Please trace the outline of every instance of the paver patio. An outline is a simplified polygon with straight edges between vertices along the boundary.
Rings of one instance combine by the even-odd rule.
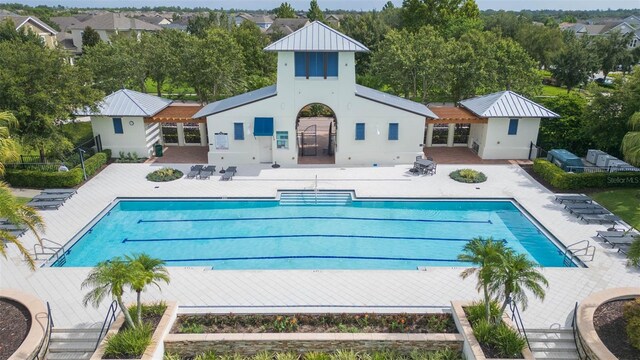
[[[210,180],[181,180],[159,184],[146,181],[145,174],[161,166],[157,164],[112,164],[78,190],[77,194],[58,210],[41,212],[47,224],[45,237],[60,242],[68,241],[117,197],[228,197],[249,196],[274,197],[278,189],[312,189],[317,174],[319,189],[354,189],[359,197],[393,197],[514,198],[562,242],[568,245],[587,238],[595,243],[593,236],[605,226],[584,224],[563,210],[563,206],[553,202],[553,194],[537,183],[517,165],[475,165],[465,166],[485,172],[489,180],[481,184],[460,184],[448,178],[448,173],[461,167],[457,165],[439,165],[435,176],[413,176],[408,171],[410,166],[343,168],[317,166],[273,169],[268,166],[242,166],[233,181],[223,182],[214,177]],[[353,311],[418,312],[427,310],[427,306],[447,306],[450,300],[478,299],[474,279],[461,280],[459,274],[462,268],[432,267],[426,271],[278,270],[213,270],[203,267],[170,267],[171,284],[162,287],[162,292],[152,288],[143,295],[144,299],[176,300],[182,306],[221,312],[256,312],[275,311],[284,312]],[[640,271],[625,267],[625,258],[607,247],[596,244],[596,258],[585,268],[547,268],[543,270],[550,283],[545,302],[531,299],[529,307],[523,314],[526,327],[548,327],[554,324],[568,325],[574,304],[594,292],[607,288],[640,285]],[[84,293],[79,287],[90,268],[41,268],[34,272],[28,270],[14,248],[10,247],[9,259],[0,259],[0,287],[22,289],[50,302],[57,327],[88,326],[105,318],[107,301],[99,309],[85,308],[81,304]],[[21,239],[31,249],[36,240],[31,233]],[[177,169],[186,170],[190,164],[176,164]]]

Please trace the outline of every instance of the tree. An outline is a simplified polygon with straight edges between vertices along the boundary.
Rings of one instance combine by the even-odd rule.
[[[282,2],[279,7],[274,10],[275,14],[277,18],[295,18],[297,17],[295,11],[295,9],[287,2]]]
[[[423,26],[428,25],[438,29],[446,28],[450,24],[461,19],[471,19],[479,17],[479,10],[477,5],[474,0],[452,0],[444,1],[422,0],[404,0],[402,7],[403,26],[412,31],[416,31]]]
[[[621,150],[624,156],[624,160],[630,164],[636,166],[640,166],[640,110],[632,115],[629,121],[629,130],[626,134],[622,140],[622,145]]]
[[[592,47],[593,51],[596,55],[598,65],[604,76],[606,78],[609,72],[614,71],[617,66],[623,63],[626,53],[628,52],[627,47],[631,41],[634,34],[631,32],[624,34],[618,31],[615,31],[601,36],[597,36],[593,42]]]
[[[162,89],[164,84],[170,80],[176,80],[179,76],[179,71],[182,66],[181,61],[181,54],[183,49],[183,45],[186,40],[187,35],[183,32],[171,29],[164,29],[160,31],[152,33],[143,33],[139,46],[141,50],[144,70],[150,79],[154,81],[156,85],[156,92],[157,96],[162,96]]]
[[[246,73],[248,77],[256,77],[267,78],[267,82],[275,82],[275,78],[277,63],[277,54],[270,52],[266,52],[263,50],[270,42],[269,38],[265,35],[255,23],[249,21],[245,21],[233,29],[231,33],[236,43],[241,47],[243,56]]]
[[[83,50],[91,47],[101,42],[101,40],[100,36],[97,31],[92,28],[88,26],[87,26],[84,30],[82,34],[82,44]]]
[[[11,161],[16,161],[18,158],[18,144],[10,137],[10,129],[18,127],[18,122],[14,115],[11,112],[5,111],[0,113],[0,176],[4,176],[4,162]]]
[[[213,28],[208,30],[205,38],[189,37],[185,45],[182,62],[184,67],[181,76],[183,81],[193,86],[200,102],[204,104],[225,96],[231,96],[244,90],[244,61],[241,48],[226,29]]]
[[[493,55],[491,64],[488,64],[490,70],[495,76],[492,86],[492,91],[507,90],[512,90],[525,95],[531,95],[535,93],[540,86],[541,82],[540,76],[536,70],[537,66],[535,62],[519,44],[513,40],[508,38],[502,38],[498,40],[490,42],[491,51]]]
[[[490,322],[490,311],[491,295],[489,289],[493,280],[491,276],[493,273],[493,268],[494,264],[498,263],[507,250],[502,241],[496,241],[490,237],[486,239],[479,237],[475,237],[464,246],[462,254],[458,255],[458,260],[471,263],[476,267],[472,267],[465,270],[459,275],[464,279],[476,273],[477,277],[477,284],[476,289],[480,292],[482,289],[485,308],[486,320]]]
[[[640,236],[636,236],[630,246],[628,251],[627,252],[627,259],[628,257],[627,265],[636,267],[640,266]]]
[[[573,33],[565,32],[565,48],[555,57],[554,62],[555,67],[552,70],[553,77],[562,85],[567,86],[567,92],[578,86],[586,83],[597,67],[594,57],[588,46],[588,40],[585,38],[577,38]]]
[[[395,6],[392,1],[387,1],[383,6],[382,11],[385,11],[390,10],[395,8]]]
[[[130,264],[119,257],[114,257],[113,259],[98,263],[91,271],[81,285],[81,289],[90,288],[89,292],[84,296],[83,303],[85,307],[90,303],[97,308],[106,296],[110,296],[115,299],[122,310],[127,324],[131,329],[136,327],[123,301],[124,288],[132,283],[134,274],[131,270]]]
[[[547,69],[551,65],[552,61],[562,50],[564,46],[562,31],[558,28],[552,28],[535,25],[531,23],[526,23],[517,28],[514,38],[527,52],[530,56],[538,62],[538,67]]]
[[[489,283],[489,291],[494,294],[503,299],[501,310],[502,315],[511,301],[521,304],[523,310],[525,310],[528,304],[528,298],[525,290],[529,291],[537,298],[544,300],[545,295],[545,291],[543,287],[548,287],[548,282],[544,276],[538,271],[538,265],[533,261],[528,259],[525,254],[516,254],[513,250],[504,252],[499,258],[500,260],[491,267],[487,275],[491,280]]]
[[[346,15],[340,22],[341,31],[350,37],[366,45],[372,52],[359,52],[355,54],[357,63],[357,74],[362,75],[368,73],[370,68],[372,54],[376,52],[380,43],[391,29],[389,25],[385,22],[383,14],[374,11],[358,15]]]
[[[310,7],[307,13],[307,17],[311,22],[316,21],[324,21],[324,15],[318,4],[317,0],[311,0],[310,5]]]
[[[578,154],[582,154],[586,153],[591,141],[590,137],[581,130],[584,126],[584,120],[583,115],[587,102],[586,98],[578,93],[573,92],[568,94],[563,94],[559,96],[541,98],[540,101],[544,106],[558,114],[562,114],[560,118],[549,118],[542,121],[540,127],[538,139],[538,145],[545,149],[567,149],[572,152]]]
[[[131,288],[136,292],[137,306],[137,324],[142,326],[142,309],[141,294],[147,286],[152,284],[160,288],[159,282],[169,283],[170,280],[168,272],[164,265],[164,261],[159,259],[153,258],[145,254],[135,254],[132,256],[126,256],[125,259],[128,262],[133,274],[131,282]]]

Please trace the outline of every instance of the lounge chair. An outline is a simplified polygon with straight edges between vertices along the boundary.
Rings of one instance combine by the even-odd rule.
[[[35,201],[44,201],[57,200],[61,200],[65,201],[69,199],[72,195],[73,194],[65,193],[67,194],[64,193],[60,194],[40,194],[33,197],[34,202]]]
[[[77,193],[77,190],[75,189],[46,189],[42,190],[41,194],[71,194],[70,196]]]
[[[10,231],[13,230],[24,230],[24,228],[13,224],[6,223],[4,224],[0,224],[0,230]]]
[[[237,171],[237,167],[233,166],[229,166],[226,170],[224,174],[222,175],[220,179],[224,181],[232,180],[233,177]]]
[[[202,172],[203,166],[204,165],[194,165],[196,166],[192,166],[189,173],[187,174],[186,178],[195,178],[200,175],[201,170]]]
[[[592,202],[592,199],[588,196],[580,194],[558,194],[560,195],[556,195],[555,200],[561,203],[566,202]]]
[[[584,214],[579,216],[580,219],[588,223],[595,222],[599,222],[597,223],[602,224],[606,223],[609,224],[614,224],[614,225],[619,221],[621,221],[621,218],[615,215],[609,214]]]
[[[52,200],[53,201],[32,201],[26,204],[26,205],[37,209],[44,210],[53,208],[56,209],[63,205],[64,201],[60,201],[60,200],[56,201]]]
[[[612,213],[608,210],[604,208],[601,207],[599,208],[580,209],[570,210],[570,214],[571,213],[577,216],[586,215],[610,214]]]
[[[629,235],[638,236],[639,234],[635,232],[625,231],[610,231],[606,230],[608,231],[597,231],[597,237],[623,237]]]
[[[199,178],[202,179],[208,179],[215,171],[215,166],[206,166],[200,171]]]
[[[589,203],[568,203],[566,204],[565,205],[565,209],[573,210],[582,209],[602,208],[602,206],[597,204]]]
[[[618,237],[603,237],[604,241],[608,243],[613,247],[621,245],[629,245],[639,236],[635,235],[626,235],[628,236]]]

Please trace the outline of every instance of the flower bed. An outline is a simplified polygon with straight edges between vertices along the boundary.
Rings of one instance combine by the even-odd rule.
[[[180,178],[184,175],[182,172],[176,169],[170,168],[163,168],[154,171],[146,175],[146,179],[153,182],[166,182],[175,180]]]
[[[450,178],[458,182],[469,183],[481,183],[486,181],[488,179],[484,173],[475,170],[469,169],[460,169],[455,171],[454,171],[449,174]]]
[[[640,317],[636,313],[635,316],[627,315],[633,312],[637,312],[640,307],[640,300],[629,300],[619,300],[608,302],[599,306],[594,313],[594,324],[596,332],[606,347],[619,359],[640,359]],[[636,311],[624,310],[632,307],[635,305]]]
[[[277,332],[321,333],[457,333],[456,327],[450,314],[375,314],[305,314],[283,315],[237,315],[233,314],[223,315],[210,314],[180,315],[173,327],[172,333],[254,333]]]
[[[372,360],[376,359],[393,360],[463,360],[461,352],[449,349],[442,350],[423,352],[415,351],[408,355],[404,355],[391,350],[386,350],[372,353],[364,352],[356,352],[352,350],[340,350],[333,352],[317,352],[301,354],[291,352],[287,353],[278,352],[274,353],[263,352],[252,356],[243,356],[239,354],[231,355],[227,358],[237,360]],[[217,354],[210,352],[196,355],[194,359],[201,360],[217,360],[222,359]],[[184,360],[191,359],[191,357],[182,357],[176,354],[165,354],[164,360]]]

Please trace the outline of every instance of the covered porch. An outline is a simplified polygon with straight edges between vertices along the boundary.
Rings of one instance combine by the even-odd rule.
[[[203,106],[191,103],[172,103],[172,104],[154,115],[144,119],[145,124],[158,124],[160,132],[160,144],[167,146],[196,146],[200,147],[208,145],[207,130],[205,118],[193,118],[192,116],[198,112]]]
[[[438,116],[438,119],[427,119],[425,125],[425,132],[424,143],[427,148],[438,147],[459,147],[474,148],[474,142],[477,144],[480,140],[475,134],[479,134],[478,128],[484,127],[488,123],[488,119],[477,116],[466,109],[450,105],[444,105],[440,106],[432,106],[428,107]]]
[[[468,165],[483,164],[508,164],[513,162],[509,160],[486,160],[481,158],[471,149],[467,147],[439,147],[424,147],[424,155],[433,158],[436,163],[441,164],[464,164]]]

